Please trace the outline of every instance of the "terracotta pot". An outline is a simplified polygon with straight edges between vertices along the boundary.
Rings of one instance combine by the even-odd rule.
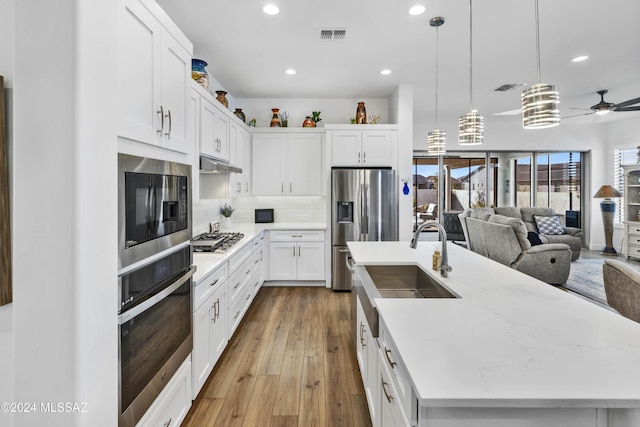
[[[228,101],[226,97],[227,92],[225,91],[216,91],[217,96],[216,99],[227,108],[228,108]]]
[[[312,128],[316,127],[316,123],[312,120],[310,116],[307,116],[304,121],[303,120],[302,127],[305,127]]]

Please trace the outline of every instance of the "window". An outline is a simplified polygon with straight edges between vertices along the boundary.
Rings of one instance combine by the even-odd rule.
[[[614,149],[614,176],[613,185],[622,195],[616,205],[616,213],[614,219],[614,223],[621,224],[623,220],[624,216],[624,165],[638,164],[640,159],[640,147],[622,147]]]

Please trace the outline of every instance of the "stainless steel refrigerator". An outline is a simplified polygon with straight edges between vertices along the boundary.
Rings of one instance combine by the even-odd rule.
[[[332,224],[332,289],[337,290],[350,290],[352,286],[350,273],[346,264],[349,257],[349,252],[346,244],[350,241],[398,241],[398,185],[395,171],[390,169],[349,169],[333,168],[331,178],[332,191],[331,196]]]

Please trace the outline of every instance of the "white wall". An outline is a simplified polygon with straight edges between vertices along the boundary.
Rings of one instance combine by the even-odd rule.
[[[12,125],[12,103],[14,67],[14,0],[0,0],[0,75],[4,76],[5,93],[0,95],[5,97],[7,133],[9,168],[9,175],[11,180],[12,160],[12,136],[13,132]],[[15,400],[14,393],[14,375],[13,371],[14,361],[13,350],[14,324],[13,319],[14,303],[0,307],[0,402],[11,402]],[[10,415],[0,412],[0,425],[13,427],[13,419]]]
[[[447,149],[451,151],[529,151],[533,150],[590,151],[591,169],[589,169],[589,178],[585,184],[585,195],[589,197],[594,194],[601,185],[611,180],[612,173],[606,173],[606,159],[610,154],[607,148],[608,129],[609,125],[601,123],[579,124],[571,124],[563,123],[559,126],[554,128],[534,130],[526,130],[522,128],[520,117],[516,116],[505,119],[496,119],[489,117],[485,117],[485,143],[479,146],[467,147],[460,147],[457,142],[457,128],[446,129],[447,133]],[[587,203],[585,215],[585,224],[589,224],[589,237],[585,244],[591,249],[601,249],[604,245],[604,230],[599,212],[599,200],[591,199]],[[414,127],[414,150],[426,150],[426,136],[433,126],[431,123],[417,123]]]
[[[117,341],[116,314],[117,228],[115,108],[115,60],[116,2],[101,2],[21,0],[15,3],[15,74],[13,179],[14,285],[14,400],[20,402],[87,402],[86,413],[21,414],[15,417],[15,426],[117,426]]]
[[[408,85],[400,85],[393,94],[390,100],[391,111],[390,115],[393,122],[398,124],[398,158],[399,196],[399,240],[403,240],[407,241],[411,239],[413,228],[413,187],[412,183],[413,179],[412,162],[413,140],[413,88]],[[402,191],[403,184],[402,179],[408,180],[408,185],[411,191],[408,195],[404,195]]]

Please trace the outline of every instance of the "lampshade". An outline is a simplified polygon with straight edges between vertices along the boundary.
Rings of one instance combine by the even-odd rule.
[[[613,187],[609,185],[604,185],[600,187],[600,188],[593,197],[596,198],[607,198],[605,199],[620,197],[622,196],[620,192]]]
[[[538,0],[535,0],[536,40],[537,68],[537,84],[522,92],[523,127],[526,129],[536,129],[552,127],[556,126],[560,124],[559,99],[559,93],[556,86],[541,83],[540,60],[539,17]]]
[[[459,118],[459,145],[479,145],[483,143],[484,133],[484,119],[476,110],[472,110]]]
[[[427,144],[428,153],[432,155],[442,155],[446,153],[446,133],[437,129],[436,129],[428,133],[428,137]]]

